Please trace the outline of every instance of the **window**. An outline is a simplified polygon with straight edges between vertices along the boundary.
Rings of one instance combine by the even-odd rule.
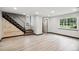
[[[77,29],[77,18],[67,18],[63,19],[60,19],[60,27],[64,29]]]

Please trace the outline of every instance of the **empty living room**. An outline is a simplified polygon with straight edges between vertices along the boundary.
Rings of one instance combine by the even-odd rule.
[[[79,51],[79,7],[0,7],[0,51]]]

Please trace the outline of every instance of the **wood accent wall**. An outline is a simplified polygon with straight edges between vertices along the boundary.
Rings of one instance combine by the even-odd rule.
[[[3,37],[6,37],[19,35],[22,35],[25,34],[13,25],[3,18]]]

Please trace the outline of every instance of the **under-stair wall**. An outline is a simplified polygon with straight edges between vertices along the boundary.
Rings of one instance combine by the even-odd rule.
[[[0,10],[0,41],[2,37],[2,15]]]
[[[3,30],[3,37],[8,37],[12,36],[23,35],[24,33],[20,30],[17,28],[12,24],[3,18],[2,22],[3,24],[2,23],[3,27],[2,26]]]
[[[3,12],[2,11],[3,23],[3,37],[15,36],[19,35],[23,35],[25,32],[26,31],[24,25],[26,23],[22,23],[25,22],[20,19],[21,17],[21,15],[16,15],[15,13],[15,15]],[[13,17],[12,18],[12,16],[13,16]],[[18,18],[18,16],[19,16],[19,17]],[[23,16],[22,15],[22,17],[23,17]]]

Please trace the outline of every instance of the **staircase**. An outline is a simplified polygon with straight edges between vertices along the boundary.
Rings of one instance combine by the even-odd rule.
[[[28,29],[27,31],[26,29],[25,35],[33,35],[34,34],[32,29]]]
[[[18,23],[11,17],[10,16],[8,13],[4,12],[2,12],[2,17],[5,18],[5,19],[16,27],[23,32],[24,32],[24,35],[30,35],[34,34],[32,29],[30,29],[26,30],[25,27],[24,27]]]

